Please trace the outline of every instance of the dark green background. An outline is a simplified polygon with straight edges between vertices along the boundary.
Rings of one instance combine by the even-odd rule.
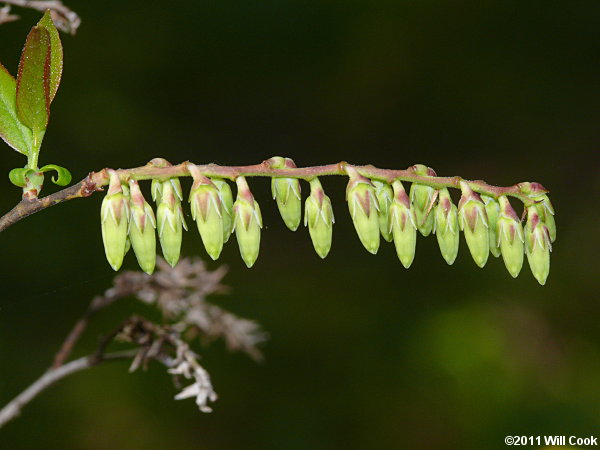
[[[500,261],[492,258],[483,270],[476,268],[463,242],[455,265],[449,268],[440,256],[434,237],[419,239],[414,267],[404,270],[389,243],[375,257],[365,252],[355,235],[344,201],[344,182],[340,177],[323,180],[337,216],[332,252],[324,262],[315,255],[305,228],[293,233],[284,229],[264,178],[251,181],[265,220],[261,254],[254,269],[245,269],[232,239],[218,263],[231,267],[226,282],[234,288],[231,296],[214,298],[220,305],[260,322],[270,334],[263,365],[229,352],[219,343],[201,352],[220,397],[212,414],[200,414],[192,401],[172,401],[176,392],[162,366],[131,375],[123,362],[79,374],[50,390],[25,409],[23,416],[0,432],[0,448],[122,449],[281,449],[504,448],[504,435],[591,435],[600,427],[600,311],[599,226],[600,8],[598,1],[465,2],[423,1],[182,1],[174,2],[70,0],[83,21],[77,37],[64,36],[65,69],[39,162],[66,165],[77,179],[104,167],[133,167],[159,156],[178,162],[251,164],[275,155],[290,156],[301,166],[346,160],[396,169],[423,162],[442,175],[459,175],[501,185],[537,180],[549,189],[557,212],[558,235],[547,286],[538,286],[527,268],[513,281]],[[2,294],[0,301],[0,403],[8,401],[47,367],[65,334],[92,297],[110,285],[113,273],[103,257],[99,219],[101,195],[61,205],[26,219],[0,235]],[[0,26],[0,61],[14,73],[24,38],[40,14],[25,11],[21,22]],[[125,301],[100,316],[76,354],[91,352],[100,334],[114,326],[138,305]],[[19,200],[19,193],[4,176],[1,182],[0,206],[4,212]],[[22,157],[4,145],[0,164],[4,173],[25,163]],[[185,236],[184,254],[206,256],[195,231]],[[135,269],[134,257],[129,254],[124,268]]]

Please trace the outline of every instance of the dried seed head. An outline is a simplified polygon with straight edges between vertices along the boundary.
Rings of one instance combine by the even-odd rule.
[[[236,234],[241,256],[248,268],[253,266],[259,254],[262,223],[262,218],[259,205],[255,200],[244,177],[238,177],[236,180],[238,191],[237,197],[233,207],[234,222],[233,227]]]
[[[486,215],[488,220],[489,242],[490,252],[495,257],[499,257],[501,253],[499,246],[498,239],[497,224],[500,212],[500,206],[497,200],[492,197],[484,195],[480,195],[485,205]]]
[[[321,258],[325,258],[328,254],[331,248],[332,242],[332,227],[335,220],[330,199],[325,193],[318,178],[315,178],[310,181],[311,190],[310,194],[305,203],[304,225],[309,227],[309,233],[315,250]]]
[[[423,236],[428,236],[432,231],[434,223],[434,217],[431,213],[437,197],[437,192],[434,188],[416,183],[413,183],[410,190],[410,198],[416,221],[417,228]],[[423,176],[437,176],[434,170],[422,164],[418,164],[411,167],[415,174]]]
[[[181,205],[181,199],[177,191],[177,186],[181,187],[178,179],[173,179],[158,183],[159,188],[153,187],[153,197],[155,190],[159,192],[155,198],[159,198],[157,210],[157,224],[159,239],[165,260],[173,267],[177,264],[180,254],[182,239],[182,229],[187,227],[185,222]]]
[[[414,211],[404,188],[401,181],[397,180],[392,183],[394,195],[390,208],[389,217],[389,229],[392,234],[397,254],[398,257],[405,268],[409,268],[414,259],[416,244],[416,228]]]
[[[442,256],[449,265],[453,264],[457,256],[459,245],[459,239],[458,212],[457,208],[453,203],[447,188],[444,188],[439,191],[439,199],[435,209],[434,215],[435,219],[434,230]]]
[[[272,194],[277,203],[279,211],[286,225],[290,230],[295,231],[299,226],[301,219],[301,212],[302,206],[300,190],[300,180],[293,178],[286,178],[274,177],[271,181]],[[296,168],[295,163],[290,158],[275,157],[270,159],[272,168]]]
[[[542,285],[544,285],[548,276],[550,267],[550,262],[551,242],[549,232],[547,226],[543,223],[539,214],[537,206],[533,205],[527,209],[527,221],[524,234],[526,255],[532,272],[537,281]]]
[[[461,181],[460,186],[462,194],[458,207],[459,219],[460,228],[464,231],[466,240],[471,254],[476,264],[480,267],[484,267],[487,261],[489,254],[489,242],[488,223],[484,204],[478,194],[472,191],[467,182]]]
[[[380,242],[379,220],[378,216],[379,206],[374,186],[368,179],[360,175],[353,169],[349,169],[348,172],[350,179],[347,188],[346,194],[349,210],[357,233],[363,246],[372,254],[376,254],[378,250]]]
[[[189,164],[188,168],[194,179],[189,198],[192,216],[195,221],[203,243],[206,250],[210,257],[215,260],[219,257],[223,247],[224,230],[223,227],[223,214],[220,194],[218,189],[211,180],[198,172],[195,166]]]
[[[117,174],[114,170],[110,169],[108,171],[110,179],[108,191],[106,196],[103,200],[101,208],[101,225],[104,248],[106,257],[113,270],[117,271],[121,267],[126,250],[127,235],[129,210],[128,199],[122,189],[120,180]]]
[[[130,194],[130,209],[129,238],[133,249],[141,269],[150,275],[154,270],[156,259],[156,238],[155,234],[156,222],[155,216],[153,211],[149,204],[145,201],[138,184],[136,180],[129,180]]]
[[[381,235],[386,241],[390,242],[394,239],[389,226],[389,220],[390,206],[394,196],[392,187],[386,183],[378,181],[373,181],[373,185],[375,186],[376,195],[379,206],[379,227]]]
[[[500,212],[497,223],[497,230],[498,242],[505,265],[512,277],[516,278],[520,272],[523,264],[524,254],[524,243],[523,228],[519,219],[506,196],[502,196],[498,199],[500,207]]]

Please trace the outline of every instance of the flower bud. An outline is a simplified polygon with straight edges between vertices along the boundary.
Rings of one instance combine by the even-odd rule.
[[[501,253],[498,240],[497,224],[500,211],[500,206],[497,200],[492,197],[485,195],[480,195],[485,205],[486,215],[488,220],[489,244],[491,254],[495,257],[499,257]]]
[[[328,254],[330,250],[332,242],[332,226],[335,221],[330,198],[324,192],[318,178],[315,178],[310,181],[311,191],[310,195],[306,200],[305,206],[304,225],[309,227],[309,232],[315,250],[321,258],[325,258]]]
[[[458,209],[453,203],[447,188],[444,188],[439,191],[439,201],[435,208],[435,216],[434,232],[436,235],[439,247],[443,257],[449,265],[453,264],[457,256],[459,244]]]
[[[130,192],[130,213],[129,236],[131,244],[141,269],[150,275],[154,270],[156,259],[156,239],[155,232],[156,222],[154,212],[143,196],[136,180],[129,180]]]
[[[417,228],[423,236],[428,236],[431,232],[433,228],[434,222],[433,214],[430,214],[437,197],[437,192],[434,188],[414,182],[410,190],[410,198],[416,221]],[[411,167],[416,175],[436,177],[435,170],[420,164]]]
[[[159,238],[165,260],[173,267],[177,264],[180,254],[182,239],[182,229],[187,227],[183,215],[181,204],[181,200],[178,194],[177,187],[180,189],[180,184],[178,179],[171,179],[163,182],[158,182],[159,187],[155,187],[153,182],[153,198],[158,199],[157,216],[157,225]],[[155,190],[160,192],[155,196]]]
[[[189,199],[192,216],[196,222],[198,230],[205,248],[210,257],[215,261],[219,256],[223,247],[223,237],[224,235],[222,206],[218,188],[213,183],[210,179],[199,173],[198,169],[193,164],[188,164],[188,168],[194,180],[190,193]]]
[[[227,242],[233,230],[233,198],[231,189],[229,185],[225,180],[214,178],[210,180],[212,181],[219,191],[219,195],[221,202],[221,208],[223,224],[223,243]]]
[[[101,210],[101,225],[104,248],[106,257],[113,270],[117,271],[121,266],[126,250],[129,209],[128,200],[122,189],[120,180],[116,172],[112,169],[108,169],[110,180],[107,194],[102,203]]]
[[[507,197],[503,195],[498,199],[500,208],[500,212],[497,222],[497,232],[499,245],[505,265],[512,277],[516,278],[520,272],[523,264],[524,254],[524,244],[523,229],[520,221],[516,213],[512,207]]]
[[[548,228],[541,220],[537,206],[534,205],[527,208],[527,222],[525,228],[525,247],[528,261],[532,272],[537,281],[542,285],[544,285],[548,276],[550,267],[550,261],[551,243]]]
[[[378,181],[373,181],[373,185],[375,186],[376,195],[379,206],[379,227],[381,235],[386,241],[390,242],[394,239],[389,226],[389,210],[394,196],[392,187],[386,183]]]
[[[392,234],[397,254],[398,257],[405,268],[409,268],[414,260],[416,244],[416,228],[414,211],[411,207],[411,204],[402,184],[398,179],[392,183],[394,196],[390,206],[389,217],[389,228]]]
[[[236,234],[241,256],[248,268],[253,267],[259,253],[262,223],[262,218],[259,205],[255,200],[244,177],[240,176],[236,180],[238,191],[237,197],[233,207],[234,223],[233,227]]]
[[[360,175],[352,168],[347,168],[350,179],[347,187],[346,196],[350,213],[357,233],[364,247],[372,254],[376,254],[378,250],[380,242],[379,220],[378,215],[379,207],[374,187],[368,179]]]
[[[300,190],[300,180],[293,178],[287,178],[273,177],[271,183],[272,194],[277,203],[281,215],[286,225],[290,230],[295,231],[298,227],[301,220],[301,212],[302,206]],[[278,169],[281,168],[296,168],[295,163],[290,158],[275,157],[270,159],[271,167]]]
[[[527,195],[536,201],[536,209],[537,207],[539,217],[548,229],[551,242],[556,241],[556,226],[554,216],[555,212],[552,204],[547,194],[548,190],[544,188],[541,184],[533,182],[523,182],[518,185],[522,193]]]
[[[480,267],[484,267],[487,261],[489,254],[489,237],[487,217],[484,204],[478,194],[472,191],[467,182],[461,181],[460,186],[462,194],[458,207],[459,219],[460,228],[464,231],[466,240],[471,254],[476,264]]]

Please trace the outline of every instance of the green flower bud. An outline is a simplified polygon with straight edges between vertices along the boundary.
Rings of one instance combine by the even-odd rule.
[[[472,256],[476,264],[480,267],[484,267],[487,261],[489,254],[489,240],[488,223],[484,204],[478,194],[472,191],[467,182],[461,181],[460,184],[462,195],[458,207],[460,229],[465,232],[465,238]]]
[[[324,192],[318,178],[315,178],[310,181],[311,191],[310,196],[306,199],[305,208],[304,223],[309,229],[309,233],[315,250],[321,258],[325,258],[328,254],[330,250],[332,242],[332,226],[335,221],[330,198]]]
[[[123,192],[120,180],[116,172],[112,169],[108,169],[110,180],[107,194],[102,203],[101,210],[101,225],[104,248],[106,257],[113,270],[117,271],[121,267],[126,250],[129,209],[128,200],[127,196]]]
[[[409,268],[414,260],[416,244],[416,236],[417,228],[416,228],[414,211],[411,207],[411,204],[401,181],[397,180],[392,183],[394,195],[393,201],[390,206],[389,219],[389,228],[392,234],[397,254],[398,257],[405,268]]]
[[[223,218],[221,198],[218,189],[211,180],[192,169],[190,171],[194,179],[189,198],[192,216],[195,221],[203,243],[206,250],[210,257],[215,260],[219,257],[223,247],[224,230],[223,225]]]
[[[437,192],[434,188],[416,183],[413,183],[410,190],[410,198],[413,210],[415,215],[417,228],[423,236],[428,236],[432,231],[434,223],[434,219],[433,214],[430,214],[437,197]],[[418,164],[411,167],[415,174],[423,176],[437,176],[434,170],[423,165]]]
[[[218,189],[221,202],[221,208],[223,224],[223,243],[227,242],[233,230],[233,198],[231,189],[228,183],[224,180],[215,178],[211,180]]]
[[[459,247],[459,239],[458,212],[457,208],[453,203],[447,188],[444,188],[439,191],[439,201],[435,208],[434,218],[435,216],[434,232],[436,235],[439,247],[443,257],[448,264],[452,265],[457,256]]]
[[[490,253],[495,257],[499,257],[501,253],[499,245],[497,228],[497,224],[500,212],[500,206],[497,200],[492,197],[484,195],[480,195],[485,205],[486,215],[488,220],[489,240]]]
[[[536,201],[536,209],[537,207],[539,217],[548,229],[551,242],[556,241],[556,226],[554,216],[555,212],[552,204],[547,194],[548,190],[538,183],[526,182],[518,184],[521,191],[522,192],[531,198]]]
[[[161,191],[157,196],[154,196],[155,187],[153,184],[153,197],[159,199],[157,210],[157,225],[159,238],[165,260],[173,267],[177,264],[180,254],[182,239],[182,229],[187,227],[183,215],[181,204],[181,200],[178,195],[176,186],[180,186],[179,180],[173,179],[159,183],[160,187],[156,189]]]
[[[302,204],[300,190],[300,180],[293,178],[289,178],[273,177],[271,181],[271,188],[273,197],[276,201],[281,215],[286,225],[290,230],[295,231],[299,226],[301,219],[301,214]],[[295,163],[290,158],[274,157],[269,160],[271,167],[277,169],[296,168]]]
[[[390,242],[394,239],[389,226],[389,210],[394,196],[392,187],[389,184],[378,181],[373,181],[379,206],[379,227],[381,235],[386,241]]]
[[[135,180],[129,180],[130,192],[130,211],[129,238],[133,249],[141,269],[150,275],[154,270],[156,259],[156,239],[155,232],[156,222],[153,210],[145,200],[142,194],[138,184]]]
[[[520,272],[523,264],[524,254],[524,243],[523,228],[519,219],[516,213],[512,207],[507,197],[503,195],[498,199],[500,207],[500,213],[497,222],[497,232],[499,245],[505,265],[512,277],[516,278]]]
[[[233,206],[234,224],[233,226],[235,231],[241,255],[248,268],[253,266],[257,258],[259,253],[262,223],[262,218],[259,205],[255,200],[244,177],[241,176],[236,179],[238,190],[237,198]]]
[[[545,284],[550,268],[550,260],[551,244],[549,232],[547,226],[542,222],[536,205],[527,208],[527,222],[525,228],[525,246],[527,258],[532,272],[537,281],[542,285]]]
[[[376,254],[378,250],[380,242],[380,237],[378,211],[379,207],[374,187],[368,179],[360,175],[353,169],[349,169],[350,180],[347,187],[346,196],[350,213],[357,233],[364,247],[372,254]]]

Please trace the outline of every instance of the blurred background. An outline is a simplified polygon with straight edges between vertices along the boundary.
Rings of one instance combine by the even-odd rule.
[[[264,178],[250,182],[266,222],[259,261],[250,271],[244,266],[233,238],[212,268],[227,264],[232,294],[213,298],[219,305],[260,322],[270,335],[263,364],[227,351],[221,342],[199,350],[220,396],[212,414],[199,413],[193,401],[173,401],[176,390],[162,367],[129,375],[126,362],[109,364],[69,378],[42,395],[0,433],[0,448],[117,449],[277,449],[504,448],[505,435],[591,435],[600,428],[600,236],[599,230],[600,2],[504,2],[383,1],[357,2],[280,0],[257,2],[71,0],[66,3],[83,17],[77,37],[63,36],[66,66],[39,162],[68,166],[77,181],[94,169],[138,166],[159,155],[173,162],[253,164],[274,155],[291,156],[299,166],[347,161],[397,169],[424,162],[442,175],[459,175],[500,185],[537,180],[549,189],[557,212],[558,235],[547,285],[539,286],[526,265],[518,279],[512,279],[499,259],[491,258],[483,270],[475,266],[463,241],[455,264],[449,268],[440,256],[435,237],[418,238],[416,260],[408,271],[401,266],[390,243],[382,246],[377,257],[365,252],[356,236],[344,200],[345,181],[340,177],[322,180],[336,212],[332,253],[323,261],[316,255],[304,227],[293,234],[283,224]],[[114,275],[103,255],[99,218],[102,194],[54,207],[20,222],[0,235],[2,293],[0,300],[0,403],[4,404],[45,371],[63,338],[93,296],[109,287]],[[20,10],[23,20],[0,27],[0,61],[14,74],[26,34],[41,14]],[[137,303],[124,301],[99,316],[75,356],[92,352],[100,336],[136,309]],[[7,212],[20,198],[6,176],[0,178],[0,208]],[[22,156],[3,145],[0,160],[3,173],[25,164]],[[206,256],[195,231],[185,234],[183,254]],[[136,269],[135,258],[129,253],[124,268]],[[57,190],[48,181],[45,194]]]

